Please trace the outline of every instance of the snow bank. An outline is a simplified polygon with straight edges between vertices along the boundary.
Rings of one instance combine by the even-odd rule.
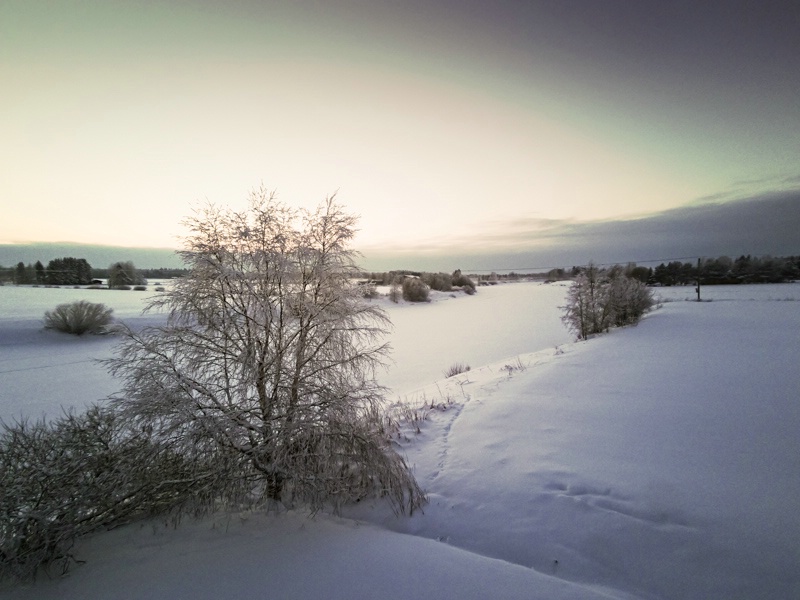
[[[215,600],[221,598],[367,600],[378,598],[436,598],[440,600],[479,598],[581,600],[608,598],[605,594],[498,560],[482,557],[435,541],[393,533],[366,524],[323,516],[312,520],[303,515],[288,513],[277,515],[252,515],[246,518],[182,524],[178,530],[146,527],[130,527],[96,536],[81,547],[81,556],[90,562],[75,570],[67,577],[2,591],[9,600],[125,600],[132,599]]]

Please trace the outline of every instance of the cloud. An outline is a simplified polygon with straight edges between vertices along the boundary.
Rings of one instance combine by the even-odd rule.
[[[666,211],[642,218],[593,222],[575,222],[538,219],[526,219],[488,225],[486,232],[478,232],[470,238],[454,241],[448,246],[407,248],[403,253],[387,249],[383,251],[364,251],[366,264],[392,265],[391,268],[494,270],[534,270],[585,263],[591,260],[599,263],[658,262],[681,258],[752,255],[800,255],[800,190],[784,192],[767,193],[742,200],[691,205]]]
[[[800,190],[773,192],[735,201],[694,204],[635,219],[583,222],[537,218],[526,218],[507,221],[486,222],[470,236],[453,239],[442,238],[403,247],[363,247],[360,265],[369,270],[407,269],[450,272],[457,268],[470,271],[546,270],[550,268],[585,264],[590,261],[601,263],[655,263],[678,259],[690,260],[697,257],[738,256],[743,254],[784,256],[800,254]],[[0,244],[0,265],[10,267],[21,261],[27,264],[40,260],[45,264],[54,257],[71,256],[86,258],[94,267],[105,267],[115,261],[132,260],[139,268],[178,267],[182,264],[172,249],[131,248],[63,243],[34,243],[28,244]]]

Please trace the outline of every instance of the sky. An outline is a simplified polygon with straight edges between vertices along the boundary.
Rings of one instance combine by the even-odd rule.
[[[345,0],[279,2],[270,0],[78,1],[5,0],[0,6],[0,214],[0,244],[68,243],[145,248],[177,248],[182,231],[181,222],[202,201],[245,207],[248,193],[262,184],[292,206],[311,208],[332,194],[361,219],[355,245],[372,268],[422,265],[498,269],[589,261],[673,258],[656,254],[694,253],[689,242],[712,254],[799,253],[800,233],[734,236],[728,226],[753,213],[779,227],[800,205],[800,7],[796,2],[585,1]],[[711,228],[686,236],[685,218],[711,210],[722,216]],[[654,223],[671,247],[648,243]]]

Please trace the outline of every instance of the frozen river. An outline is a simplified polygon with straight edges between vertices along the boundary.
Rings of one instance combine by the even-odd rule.
[[[520,282],[494,286],[480,287],[477,294],[425,304],[386,305],[394,327],[391,337],[393,363],[385,374],[379,374],[379,380],[397,395],[403,395],[431,382],[442,378],[445,370],[453,364],[459,362],[475,367],[507,359],[512,360],[518,355],[553,347],[571,341],[573,337],[561,323],[559,306],[564,304],[568,283],[550,284]]]
[[[390,397],[402,396],[443,377],[443,373],[452,363],[460,362],[475,367],[569,342],[571,337],[560,321],[560,309],[567,289],[566,284],[515,283],[481,288],[473,297],[458,293],[453,299],[446,295],[435,302],[419,304],[393,304],[385,298],[378,300],[385,307],[393,325],[389,340],[393,349],[388,370],[378,373],[379,381],[391,389]],[[149,294],[144,292],[3,286],[0,291],[0,418],[7,420],[26,415],[33,417],[58,414],[60,406],[79,406],[100,400],[117,391],[117,384],[96,361],[110,356],[116,341],[113,337],[75,337],[41,330],[43,313],[61,303],[84,299],[113,307],[116,318],[128,322],[159,322],[163,317],[156,315],[141,318],[140,313]]]

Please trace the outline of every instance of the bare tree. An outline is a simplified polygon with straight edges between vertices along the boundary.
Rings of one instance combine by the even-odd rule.
[[[190,231],[180,255],[191,273],[177,281],[171,290],[156,298],[151,306],[168,309],[167,325],[138,332],[128,331],[109,369],[124,381],[124,391],[113,401],[123,418],[183,444],[184,454],[191,455],[198,447],[215,452],[226,470],[249,490],[253,499],[306,502],[317,509],[328,501],[335,505],[376,492],[387,495],[399,512],[419,506],[425,498],[402,458],[390,447],[380,410],[384,392],[373,376],[388,350],[382,339],[390,322],[380,308],[363,300],[351,277],[357,272],[350,244],[355,231],[356,218],[345,213],[332,196],[312,212],[292,210],[263,189],[252,192],[248,210],[239,212],[209,204],[185,222]]]
[[[591,262],[576,278],[569,290],[567,298],[567,304],[563,307],[564,313],[562,319],[566,325],[576,333],[580,339],[587,339],[589,335],[600,333],[608,329],[609,325],[609,306],[606,300],[605,287],[600,270]]]

